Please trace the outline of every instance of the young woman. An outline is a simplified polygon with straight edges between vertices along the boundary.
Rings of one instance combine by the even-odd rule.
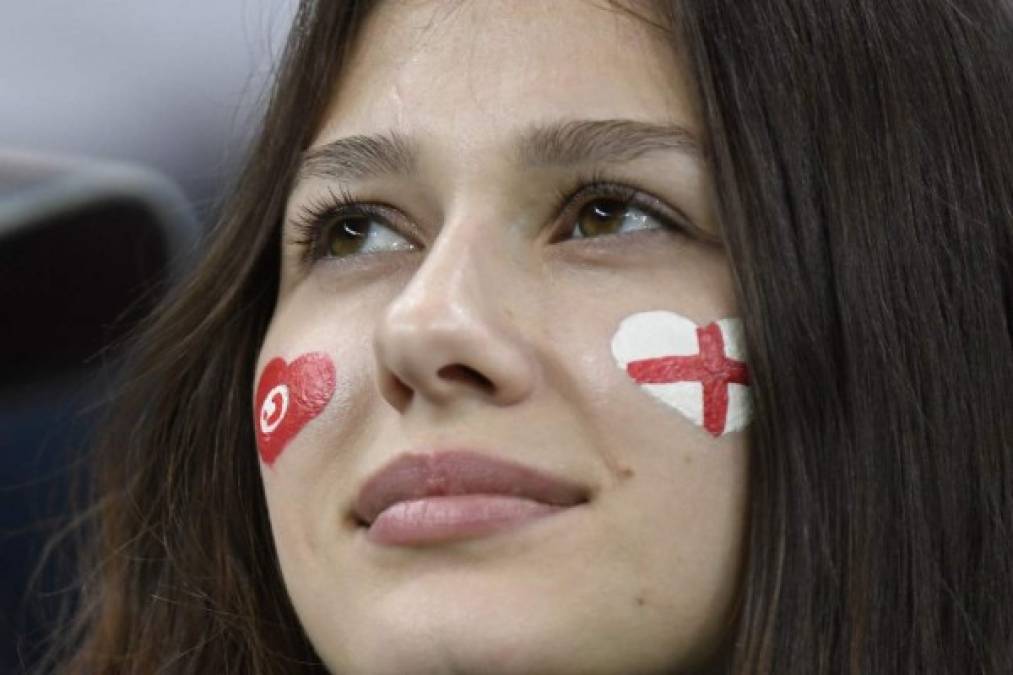
[[[97,488],[80,602],[61,673],[613,674],[670,673],[1003,673],[1012,671],[1013,365],[1010,256],[1013,236],[1013,14],[1002,0],[917,1],[710,0],[671,2],[328,2],[304,2],[295,23],[259,139],[197,271],[139,335],[115,410],[98,450]]]

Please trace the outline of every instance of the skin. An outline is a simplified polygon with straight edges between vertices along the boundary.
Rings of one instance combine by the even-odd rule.
[[[271,359],[325,351],[335,363],[337,387],[327,407],[295,436],[273,465],[260,464],[282,573],[295,609],[319,655],[333,672],[376,675],[431,674],[631,674],[693,671],[706,664],[725,635],[733,613],[745,522],[747,455],[744,433],[714,437],[647,395],[614,363],[609,344],[620,320],[633,313],[659,309],[679,312],[700,324],[737,315],[727,257],[718,242],[707,166],[676,150],[653,151],[631,161],[532,168],[516,164],[515,137],[531,124],[564,119],[629,119],[701,129],[685,74],[667,46],[639,20],[583,1],[398,2],[381,5],[361,34],[312,148],[351,135],[396,131],[415,137],[420,159],[414,172],[342,182],[318,176],[298,180],[285,215],[280,295],[257,365],[258,374]],[[591,502],[520,528],[472,540],[422,548],[382,547],[368,541],[350,511],[363,481],[400,453],[462,447],[515,461],[583,483],[591,489]],[[653,196],[685,215],[696,236],[662,227],[569,241],[575,218],[554,211],[558,192],[593,170]],[[308,206],[343,188],[360,200],[388,205],[393,229],[415,248],[309,261],[294,222]]]

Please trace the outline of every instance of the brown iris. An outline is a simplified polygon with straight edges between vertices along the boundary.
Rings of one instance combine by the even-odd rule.
[[[577,218],[577,227],[581,236],[586,237],[602,236],[616,233],[621,229],[627,214],[628,205],[624,202],[610,199],[597,199],[586,204],[580,211]]]
[[[359,252],[367,240],[371,227],[371,222],[369,218],[364,216],[353,216],[351,217],[344,217],[332,223],[328,228],[326,234],[326,245],[327,255],[334,257],[345,257]]]

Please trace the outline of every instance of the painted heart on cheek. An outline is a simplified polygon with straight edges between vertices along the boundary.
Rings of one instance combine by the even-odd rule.
[[[261,374],[256,394],[254,415],[258,446],[262,460],[271,466],[293,437],[325,408],[334,393],[336,385],[335,368],[330,358],[324,353],[314,352],[300,356],[288,364],[281,358],[274,358],[266,366]]]
[[[749,391],[749,371],[745,362],[745,351],[740,320],[733,318],[725,318],[701,327],[688,318],[670,311],[652,311],[633,314],[622,321],[612,341],[612,351],[618,365],[651,396],[672,407],[697,426],[702,426],[714,437],[744,429],[753,415]]]

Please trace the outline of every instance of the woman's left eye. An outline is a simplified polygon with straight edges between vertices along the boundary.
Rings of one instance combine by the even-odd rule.
[[[638,230],[663,229],[667,226],[657,218],[644,210],[626,201],[608,198],[599,198],[588,202],[579,211],[569,238],[577,239],[619,234]]]

